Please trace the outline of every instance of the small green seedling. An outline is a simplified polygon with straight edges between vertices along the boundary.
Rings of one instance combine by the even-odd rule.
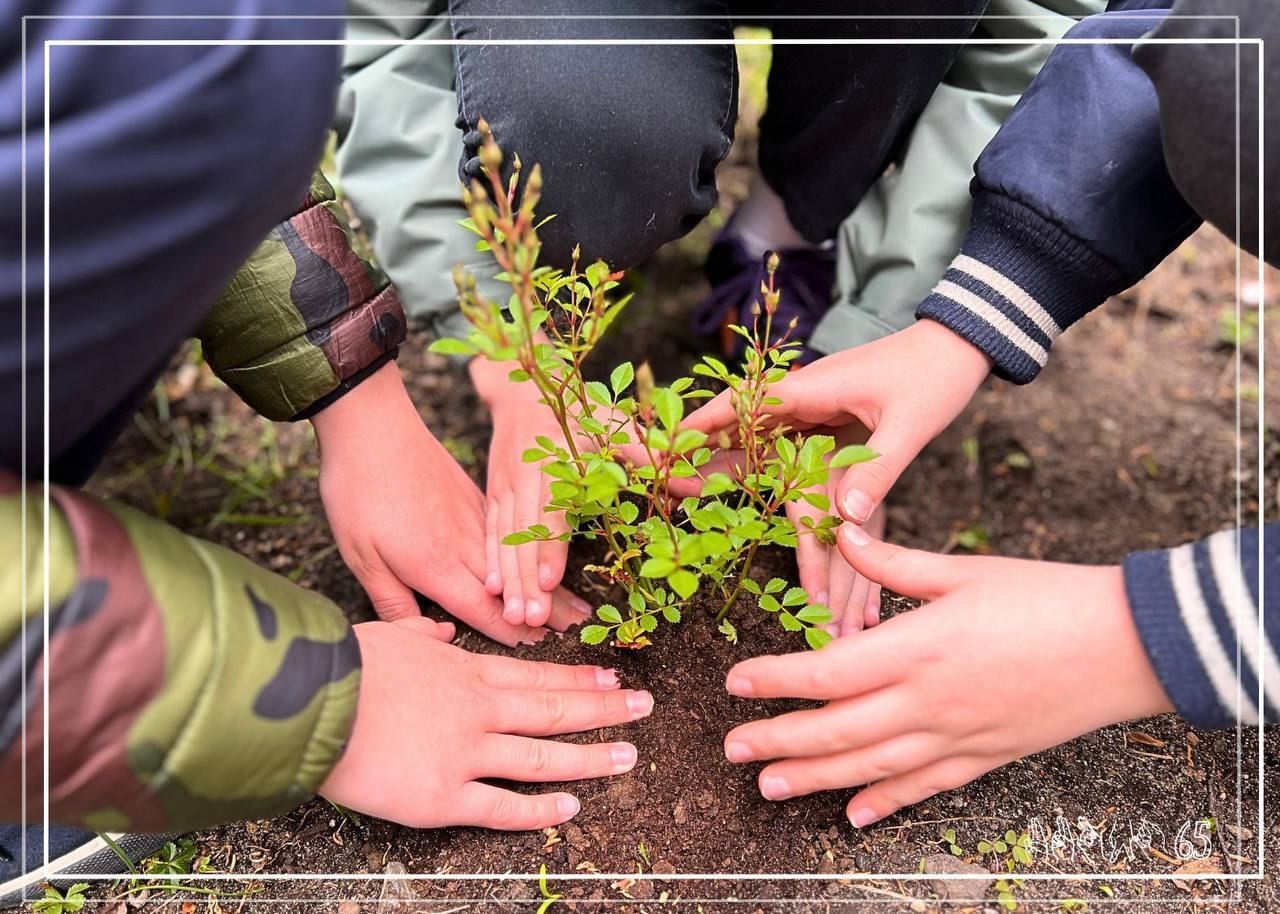
[[[81,882],[70,885],[64,894],[52,885],[45,887],[43,897],[33,902],[31,910],[37,914],[73,914],[82,910],[87,900],[84,895],[90,884]]]
[[[956,857],[960,857],[964,856],[964,850],[959,846],[956,832],[954,828],[948,828],[942,834],[940,841],[946,845],[950,853]],[[981,842],[978,847],[981,848]]]
[[[583,364],[631,298],[614,298],[623,275],[599,261],[583,267],[576,250],[568,272],[539,265],[538,221],[534,214],[543,182],[536,164],[523,181],[518,156],[505,183],[500,176],[503,154],[483,121],[480,155],[488,185],[475,180],[463,195],[470,215],[462,224],[478,236],[477,250],[491,252],[511,293],[505,302],[490,301],[461,266],[454,273],[461,307],[472,328],[466,340],[444,339],[433,344],[433,351],[517,363],[510,380],[534,385],[559,426],[559,437],[539,436],[522,455],[550,478],[548,512],[565,512],[570,532],[560,535],[539,523],[505,537],[507,546],[557,539],[603,540],[607,547],[605,564],[588,567],[623,592],[622,606],[604,605],[597,610],[598,622],[581,630],[584,643],[644,648],[661,623],[679,624],[699,593],[708,594],[720,633],[733,642],[738,632],[726,617],[744,590],[787,631],[800,633],[815,650],[831,639],[822,626],[833,618],[827,607],[811,603],[805,591],[777,579],[761,587],[748,576],[761,545],[796,547],[797,531],[785,513],[785,505],[802,500],[825,512],[831,506],[823,490],[830,470],[873,459],[877,454],[861,444],[837,450],[832,436],[802,436],[772,420],[768,410],[780,402],[768,392],[801,353],[786,329],[773,325],[781,296],[774,281],[779,259],[771,254],[752,325],[732,328],[747,341],[744,364],[739,371],[706,356],[693,372],[731,390],[737,426],[712,443],[705,432],[682,426],[688,403],[710,395],[687,376],[665,386],[657,385],[647,365],[619,364],[606,382],[586,379]],[[821,542],[834,545],[836,518],[802,522]],[[676,480],[696,481],[701,495],[676,500],[668,494]],[[713,465],[713,445],[731,458]]]
[[[1004,835],[991,840],[980,840],[976,848],[980,854],[994,854],[1003,858],[1003,864],[1009,872],[1013,872],[1018,864],[1030,866],[1033,861],[1031,850],[1033,841],[1030,834],[1025,832],[1020,835],[1012,830],[1007,830]]]
[[[547,876],[547,867],[543,863],[540,867],[538,883],[539,891],[543,900],[537,910],[537,914],[545,914],[558,901],[564,896],[551,892],[548,885]]]
[[[996,898],[997,904],[1003,908],[1010,911],[1016,910],[1018,906],[1015,890],[1023,885],[1023,881],[1016,879],[1006,880],[1002,879],[995,882]]]

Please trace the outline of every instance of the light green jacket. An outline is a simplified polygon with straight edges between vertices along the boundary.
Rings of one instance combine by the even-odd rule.
[[[446,44],[348,46],[337,122],[342,189],[365,221],[381,264],[391,277],[410,316],[445,335],[462,336],[466,326],[456,308],[451,273],[459,261],[481,276],[492,267],[474,250],[472,237],[455,223],[463,217],[457,171],[461,148],[453,74],[453,48]],[[842,226],[837,239],[838,265],[834,305],[816,329],[810,343],[819,351],[834,352],[874,340],[910,324],[916,304],[927,295],[957,251],[967,225],[972,164],[1051,51],[1052,45],[970,45],[961,54],[921,115],[906,148],[905,159],[872,188]],[[451,36],[445,0],[351,0],[350,37],[360,39],[409,39],[447,42]],[[1105,0],[992,0],[976,35],[1033,39],[1062,36],[1078,17],[1100,12]]]

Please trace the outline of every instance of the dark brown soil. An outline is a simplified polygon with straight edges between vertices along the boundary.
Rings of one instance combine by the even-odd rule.
[[[1258,734],[1197,733],[1173,717],[1110,728],[1005,768],[858,832],[842,817],[848,790],[777,804],[759,798],[754,768],[728,765],[720,748],[730,726],[781,708],[729,698],[723,687],[725,670],[742,657],[800,649],[794,637],[743,614],[740,644],[728,645],[704,618],[692,618],[641,653],[584,647],[571,637],[519,650],[518,655],[546,660],[605,662],[656,697],[653,717],[615,733],[640,747],[640,763],[630,775],[577,786],[584,809],[571,823],[546,833],[497,834],[468,829],[421,831],[347,817],[320,799],[278,819],[225,826],[195,836],[216,871],[259,874],[248,898],[193,899],[229,911],[534,911],[542,901],[534,879],[447,881],[441,875],[549,872],[561,906],[580,911],[710,910],[736,898],[741,911],[846,909],[859,902],[892,912],[936,910],[949,886],[910,876],[954,860],[938,838],[953,827],[965,860],[995,872],[999,862],[976,852],[977,841],[1058,817],[1085,818],[1118,841],[1145,821],[1161,828],[1154,853],[1116,861],[1038,859],[1019,873],[1106,873],[1104,882],[1060,879],[1014,887],[1020,910],[1069,910],[1051,899],[1083,899],[1095,910],[1122,899],[1128,910],[1263,910],[1277,904],[1273,882],[1125,882],[1131,873],[1174,874],[1174,841],[1182,824],[1210,817],[1217,821],[1211,872],[1258,872]],[[957,533],[983,534],[997,554],[1077,562],[1115,562],[1134,549],[1173,545],[1233,524],[1239,485],[1243,523],[1280,517],[1276,496],[1280,387],[1259,391],[1256,340],[1242,346],[1242,393],[1236,398],[1234,349],[1221,343],[1220,317],[1234,302],[1235,255],[1226,240],[1207,230],[1191,239],[1151,277],[1064,336],[1043,376],[1025,389],[992,380],[956,424],[927,449],[894,490],[889,538],[933,550],[954,548]],[[155,403],[115,448],[90,488],[124,499],[328,594],[357,619],[370,617],[368,601],[333,549],[314,482],[316,455],[306,426],[279,428],[277,437],[203,370],[176,367],[166,378],[169,416]],[[636,302],[598,364],[648,358],[661,378],[681,374],[704,345],[685,330],[688,311],[705,290],[696,270],[712,229],[705,225],[638,273]],[[415,335],[403,349],[399,364],[425,421],[482,483],[488,424],[463,371],[423,352],[425,341]],[[1271,867],[1280,848],[1280,734],[1272,727],[1262,748],[1272,800],[1262,828]],[[994,890],[980,883],[952,886],[948,910],[994,910]],[[1258,505],[1258,396],[1267,400],[1267,502]],[[741,195],[745,162],[736,158],[719,175],[729,197]],[[975,687],[1001,682],[1001,657],[974,666]],[[570,579],[586,597],[604,601],[598,583],[573,570]],[[280,874],[346,874],[355,880],[272,881]],[[794,566],[786,555],[770,555],[764,571],[794,577]],[[177,912],[192,896],[161,895],[147,902]],[[745,874],[802,874],[806,881],[744,880]],[[406,872],[438,878],[382,881],[358,877]],[[462,643],[476,651],[497,649],[481,637],[466,633]],[[701,873],[740,877],[696,882],[671,877]],[[1275,316],[1267,324],[1272,351],[1280,341]],[[908,603],[890,598],[887,611],[909,611]],[[1010,454],[1025,454],[1030,466],[1010,465]],[[1152,739],[1133,743],[1131,729]],[[1243,276],[1257,276],[1246,257]]]
[[[772,910],[783,900],[820,899],[799,908],[817,910],[856,899],[876,899],[895,911],[944,888],[933,881],[840,879],[842,873],[916,874],[923,858],[942,852],[939,833],[952,826],[967,859],[994,870],[993,859],[976,854],[977,841],[1042,820],[1086,818],[1119,834],[1145,820],[1163,829],[1155,849],[1170,857],[1181,824],[1213,816],[1218,824],[1214,863],[1233,872],[1257,871],[1258,750],[1255,733],[1196,733],[1173,717],[1108,729],[1003,769],[858,833],[842,817],[847,790],[775,805],[758,797],[754,769],[725,763],[720,744],[730,726],[779,708],[730,698],[723,689],[724,672],[741,657],[800,648],[767,621],[740,616],[741,643],[729,646],[704,618],[692,618],[641,653],[582,646],[571,637],[519,650],[523,657],[616,664],[629,685],[648,687],[657,699],[654,715],[624,731],[640,748],[641,762],[630,775],[578,786],[584,809],[572,823],[551,832],[507,835],[464,829],[417,831],[345,816],[317,800],[278,820],[226,826],[196,836],[216,868],[230,872],[342,874],[421,873],[529,874],[546,865],[553,890],[579,902],[577,909],[644,910],[665,893],[668,899],[762,899],[755,909]],[[1084,562],[1114,562],[1132,549],[1169,545],[1231,525],[1236,510],[1234,351],[1219,344],[1218,313],[1231,302],[1232,255],[1224,239],[1206,232],[1195,237],[1152,278],[1066,335],[1044,377],[1025,389],[991,381],[960,420],[929,448],[894,491],[890,538],[931,549],[948,548],[956,531],[980,526],[999,554]],[[226,468],[262,462],[264,425],[203,374],[179,369],[168,376],[172,418],[164,424],[154,404],[143,413],[152,439],[137,427],[121,441],[91,487],[154,511],[167,509],[174,524],[224,543],[333,597],[356,618],[368,617],[368,602],[333,550],[314,485],[315,455],[303,426],[279,430],[280,473],[228,482]],[[696,347],[681,330],[692,254],[677,247],[648,269],[631,324],[617,334],[630,359],[648,355],[661,376],[682,372]],[[487,423],[460,370],[424,353],[417,337],[405,349],[400,363],[425,419],[482,478]],[[1028,872],[1115,872],[1106,888],[1123,898],[1176,901],[1228,897],[1239,882],[1125,883],[1125,873],[1172,873],[1177,864],[1155,854],[1116,863],[1040,860]],[[538,889],[529,880],[392,883],[420,899],[452,900],[415,909],[492,908],[532,909]],[[266,900],[359,899],[370,912],[385,883],[321,881],[264,883],[260,896],[221,902],[226,910],[266,908]],[[1256,342],[1244,347],[1241,485],[1245,523],[1257,521]],[[1099,904],[1108,898],[1098,882],[1028,882],[1015,890],[1025,909],[1034,899],[1077,897]],[[818,881],[685,882],[633,877],[691,874],[806,874]],[[1275,888],[1246,882],[1239,910],[1259,910]],[[254,518],[250,525],[218,519],[229,492],[246,492],[234,513]],[[163,466],[149,466],[186,435],[194,444],[190,470],[180,452]],[[1271,855],[1280,843],[1280,818],[1269,810],[1264,831]],[[794,576],[788,556],[768,555],[764,572]],[[975,682],[999,680],[1000,659],[975,667]],[[1268,766],[1280,763],[1280,740],[1272,729],[1263,750]],[[603,601],[598,583],[573,572],[580,593]],[[221,475],[200,469],[201,456],[217,438],[214,463]],[[495,650],[487,640],[468,633],[462,643],[475,650]],[[1005,459],[1014,451],[1030,456],[1030,468],[1012,468]],[[1132,728],[1156,738],[1150,746],[1125,740]],[[1264,447],[1274,455],[1278,437],[1271,427]],[[1271,464],[1267,498],[1274,499],[1276,470]],[[259,527],[263,517],[299,521]],[[890,612],[910,608],[890,599]]]

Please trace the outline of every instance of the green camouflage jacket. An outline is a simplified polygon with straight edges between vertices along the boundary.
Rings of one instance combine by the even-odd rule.
[[[132,509],[59,487],[51,488],[47,518],[40,486],[0,493],[0,648],[0,819],[16,820],[23,801],[32,820],[40,820],[45,720],[48,724],[51,820],[98,830],[180,831],[218,822],[281,813],[312,795],[341,755],[354,722],[361,658],[353,631],[336,605],[218,546],[194,538]],[[329,184],[317,174],[299,211],[275,229],[238,273],[199,330],[206,358],[224,381],[266,417],[288,420],[313,414],[393,356],[404,335],[404,314],[385,274],[355,253],[345,215]],[[43,704],[44,677],[48,678],[49,708]],[[49,640],[43,638],[46,599]]]

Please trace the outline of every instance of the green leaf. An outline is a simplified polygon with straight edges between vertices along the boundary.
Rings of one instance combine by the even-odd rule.
[[[805,629],[805,639],[810,648],[817,650],[821,648],[833,640],[833,636],[823,629],[813,627]]]
[[[801,606],[807,602],[808,598],[807,592],[802,587],[793,587],[787,590],[781,601],[783,605],[788,607]]]
[[[696,574],[686,569],[679,569],[668,575],[667,580],[673,590],[683,598],[687,599],[695,593],[698,587],[698,578]]]
[[[718,630],[725,635],[727,641],[732,644],[736,644],[738,640],[737,630],[729,620],[725,619],[719,625]]]
[[[586,384],[587,396],[592,400],[601,405],[606,406],[612,406],[613,400],[609,388],[601,382],[595,381],[591,381]]]
[[[535,536],[527,531],[518,531],[507,535],[502,541],[502,545],[515,546],[522,545],[534,541]]]
[[[683,402],[680,396],[668,388],[659,387],[653,391],[653,402],[656,414],[664,427],[669,431],[675,430],[683,417]]]
[[[648,558],[642,565],[640,571],[641,576],[649,578],[665,578],[678,568],[673,560],[665,558]]]
[[[633,524],[639,515],[639,509],[633,502],[625,501],[619,504],[618,509],[618,516],[627,524]]]
[[[873,460],[881,455],[864,445],[851,445],[840,449],[830,460],[828,465],[832,469],[836,469]]]
[[[609,267],[602,261],[597,260],[586,268],[585,275],[587,280],[593,288],[599,285],[605,280],[609,273]]]
[[[701,447],[707,440],[707,435],[700,431],[692,429],[682,429],[676,435],[673,446],[673,450],[678,453],[686,453]]]
[[[616,367],[610,375],[610,384],[615,394],[621,395],[630,385],[634,378],[634,370],[631,362],[624,362]]]
[[[435,353],[443,355],[471,356],[476,354],[478,350],[470,343],[460,339],[445,337],[435,341],[429,346],[429,351]]]
[[[782,592],[787,587],[787,583],[783,578],[774,577],[766,585],[764,589],[765,593],[773,594]]]
[[[977,845],[977,849],[979,853],[984,854],[990,853],[993,849],[991,844],[985,840],[980,840]]]
[[[797,618],[812,625],[823,625],[832,621],[832,613],[829,608],[821,604],[812,604],[805,607],[796,613]]]
[[[601,606],[597,609],[597,615],[602,621],[619,624],[623,621],[620,613],[617,608],[611,605],[606,604]]]
[[[799,631],[805,628],[803,624],[793,615],[789,612],[784,610],[779,614],[779,619],[782,626],[786,631],[793,632]]]
[[[821,511],[829,511],[831,507],[829,496],[815,490],[809,490],[802,493],[801,498],[806,502]]]
[[[521,455],[522,462],[529,463],[541,461],[550,455],[540,449],[531,448],[525,450]]]
[[[638,621],[638,623],[641,629],[646,632],[651,632],[655,631],[658,625],[656,618],[652,614],[641,617]]]
[[[758,596],[762,593],[760,586],[756,581],[748,577],[743,579],[742,584],[743,589],[752,594]]]
[[[942,835],[943,839],[949,844],[957,844],[957,834],[954,828],[947,828]]]
[[[761,609],[767,612],[774,613],[780,611],[782,607],[776,598],[769,594],[765,594],[759,598],[759,605]]]
[[[727,474],[720,472],[715,472],[708,475],[701,492],[702,497],[711,497],[734,491],[737,487],[735,482]]]
[[[628,595],[628,604],[633,613],[636,614],[643,612],[645,605],[645,601],[643,595],[638,591],[631,591]]]
[[[588,625],[583,628],[580,633],[580,638],[583,643],[590,644],[601,644],[608,636],[610,631],[609,627],[598,625]]]
[[[681,614],[679,609],[674,606],[666,606],[662,608],[662,613],[667,622],[674,624],[681,622]]]

